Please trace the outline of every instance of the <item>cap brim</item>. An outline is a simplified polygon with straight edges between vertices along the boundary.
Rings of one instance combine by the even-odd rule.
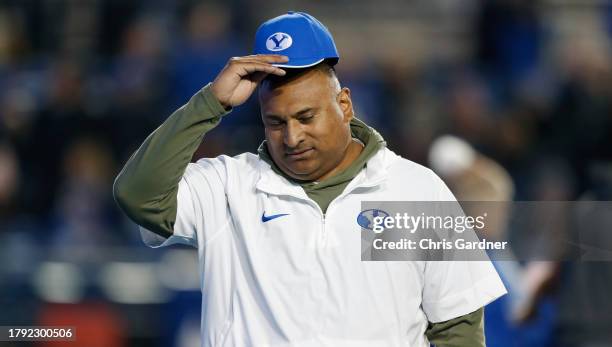
[[[289,61],[289,62],[282,64],[272,64],[273,66],[285,68],[305,68],[313,66],[318,64],[325,60],[325,59],[322,58],[313,62],[312,60],[301,59],[294,59]]]

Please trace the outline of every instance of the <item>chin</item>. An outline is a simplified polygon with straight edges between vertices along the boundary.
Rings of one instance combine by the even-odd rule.
[[[305,165],[289,165],[288,167],[292,173],[302,176],[307,176],[312,174],[313,170]]]
[[[290,164],[286,164],[287,169],[293,174],[290,176],[293,176],[299,179],[301,179],[305,180],[309,178],[313,174],[315,170],[311,167],[313,166],[305,163],[292,163]]]

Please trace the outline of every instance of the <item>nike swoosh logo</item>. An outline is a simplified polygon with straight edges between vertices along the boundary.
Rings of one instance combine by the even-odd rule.
[[[263,215],[262,213],[261,221],[264,223],[277,218],[289,215],[290,214],[279,214],[266,216],[264,211]]]

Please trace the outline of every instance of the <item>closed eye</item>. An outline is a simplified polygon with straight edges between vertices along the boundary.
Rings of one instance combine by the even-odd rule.
[[[315,116],[313,115],[310,115],[306,116],[302,116],[297,119],[302,123],[308,123],[313,120]]]
[[[282,119],[277,117],[271,116],[265,118],[265,125],[271,127],[277,127],[282,125],[286,122]]]

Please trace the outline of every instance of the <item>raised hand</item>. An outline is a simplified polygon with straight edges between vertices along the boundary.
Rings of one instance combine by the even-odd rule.
[[[251,95],[254,91],[259,83],[269,74],[284,76],[286,72],[281,68],[273,66],[274,63],[283,63],[288,61],[287,56],[277,55],[265,55],[252,55],[240,57],[232,57],[213,82],[211,88],[212,92],[219,101],[226,109],[243,104]]]

